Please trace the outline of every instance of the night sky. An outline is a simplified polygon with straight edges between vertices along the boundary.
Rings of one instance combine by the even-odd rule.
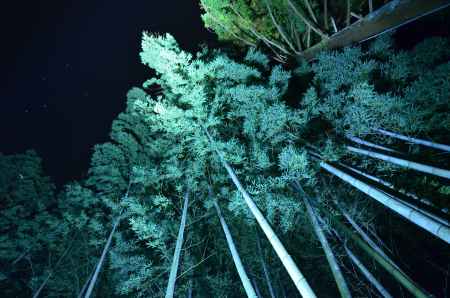
[[[203,27],[197,0],[172,0],[156,1],[150,0],[116,1],[97,0],[93,1],[64,1],[10,1],[1,5],[1,72],[0,151],[5,154],[17,153],[33,147],[43,158],[47,174],[60,183],[81,177],[87,170],[93,145],[107,140],[112,120],[125,108],[126,93],[130,87],[140,84],[150,76],[150,70],[141,64],[139,57],[141,35],[144,30],[161,33],[170,32],[185,50],[194,51],[201,42],[214,42],[214,36]]]

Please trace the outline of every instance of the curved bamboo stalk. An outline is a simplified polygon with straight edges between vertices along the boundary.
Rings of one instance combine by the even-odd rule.
[[[299,54],[300,52],[297,51],[289,39],[286,35],[282,27],[279,25],[274,16],[272,10],[268,1],[270,0],[264,0],[265,4],[272,22],[276,28],[282,38],[295,54]]]
[[[450,170],[443,169],[407,160],[368,150],[358,148],[351,146],[347,146],[347,149],[351,152],[364,155],[382,160],[388,162],[411,169],[441,177],[445,178],[450,179]]]
[[[234,171],[225,159],[222,153],[217,149],[211,136],[207,130],[202,127],[211,145],[218,156],[220,161],[226,170],[229,176],[243,197],[247,205],[265,234],[290,276],[299,292],[304,297],[312,298],[316,296],[312,289],[303,275],[300,271],[295,263],[276,234],[275,233],[270,225],[240,182]]]
[[[310,203],[308,198],[302,189],[298,182],[294,182],[295,188],[299,193],[303,194],[302,198],[304,203],[306,207],[307,213],[313,227],[315,233],[321,244],[326,256],[329,266],[331,270],[339,291],[341,297],[345,298],[352,297],[349,290],[348,286],[342,273],[335,257],[333,253],[326,237],[317,219],[318,215],[316,215]]]
[[[189,196],[189,192],[187,189],[184,196],[184,204],[183,208],[181,221],[177,238],[175,250],[170,272],[168,284],[166,291],[165,298],[173,298],[177,273],[181,251],[182,246],[183,242],[185,225],[186,225]]]
[[[417,138],[410,137],[400,134],[382,129],[375,129],[375,131],[387,136],[398,139],[416,144],[427,146],[432,148],[439,149],[445,151],[450,152],[450,147],[449,145],[437,143]]]
[[[321,37],[324,39],[327,39],[328,37],[326,33],[325,33],[314,24],[305,17],[290,0],[287,0],[288,5],[291,7],[294,12],[301,20],[303,22],[308,26]]]
[[[290,54],[288,50],[284,47],[276,42],[269,39],[262,34],[258,33],[256,29],[251,25],[248,25],[248,30],[259,39],[267,43],[268,43],[277,48],[282,52],[287,55],[289,55]],[[248,23],[248,21],[237,11],[233,5],[230,5],[230,7],[234,13],[235,14],[240,18],[241,18],[244,23]]]
[[[346,245],[344,247],[347,254],[350,258],[352,261],[358,268],[370,283],[370,284],[376,288],[381,295],[385,298],[393,298],[393,296],[389,294],[389,293],[381,284],[371,273],[354,254]]]
[[[334,218],[330,216],[330,218],[339,230],[343,232],[348,237],[359,247],[366,253],[382,267],[394,278],[410,292],[414,297],[421,298],[428,298],[432,296],[424,290],[419,286],[408,276],[402,271],[398,269],[398,266],[395,266],[381,256],[364,241],[357,235],[344,225]]]
[[[404,217],[413,223],[419,226],[448,243],[450,244],[450,228],[443,224],[431,218],[425,214],[410,207],[396,200],[379,190],[365,183],[364,182],[349,175],[329,164],[325,162],[321,161],[320,166],[327,171],[353,186],[371,197],[390,209]]]
[[[306,8],[307,8],[308,12],[315,23],[318,24],[318,21],[311,6],[309,2],[309,0],[304,0]]]
[[[217,24],[221,27],[226,31],[241,41],[245,44],[252,47],[256,47],[256,44],[252,42],[247,40],[244,38],[239,36],[230,29],[228,28],[223,24],[209,11],[208,10],[206,6],[202,6],[202,7],[205,11],[214,21]]]
[[[236,247],[233,240],[231,233],[225,220],[223,216],[219,206],[216,200],[213,200],[214,206],[216,210],[226,238],[229,249],[232,255],[233,260],[246,293],[248,297],[257,297],[256,293],[248,276],[243,265]]]

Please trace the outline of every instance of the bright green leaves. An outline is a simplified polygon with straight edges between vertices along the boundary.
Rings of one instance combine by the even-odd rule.
[[[294,180],[305,179],[309,180],[313,178],[313,173],[310,167],[306,150],[300,150],[292,146],[288,146],[284,147],[279,155],[279,167],[283,172],[283,178],[289,182]]]

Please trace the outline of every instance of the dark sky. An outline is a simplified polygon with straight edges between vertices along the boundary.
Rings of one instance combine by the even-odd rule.
[[[214,36],[204,29],[200,17],[200,11],[196,0],[171,0],[157,1],[151,0],[113,1],[109,0],[81,1],[60,0],[56,1],[9,1],[1,5],[1,63],[0,152],[7,154],[21,152],[32,147],[43,157],[47,173],[60,183],[78,177],[87,170],[93,145],[107,140],[112,120],[125,108],[125,94],[130,87],[140,84],[149,77],[150,71],[139,62],[140,39],[143,30],[173,34],[183,48],[192,51],[202,42],[213,42]]]

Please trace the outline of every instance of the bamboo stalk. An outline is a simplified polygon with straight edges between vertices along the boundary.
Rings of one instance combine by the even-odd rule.
[[[388,162],[407,168],[426,173],[445,178],[450,179],[450,171],[445,169],[435,167],[403,159],[391,156],[384,154],[358,148],[351,146],[347,146],[347,149],[351,152],[364,155],[382,160]]]
[[[390,152],[399,152],[395,150],[390,148],[373,143],[362,139],[355,136],[350,135],[346,135],[345,137],[353,142],[358,144],[363,145],[374,148],[379,149]]]
[[[50,279],[53,275],[55,271],[59,266],[73,245],[73,240],[72,238],[70,245],[65,249],[63,253],[60,257],[55,265],[50,271],[40,286],[33,295],[33,298],[38,298],[41,292],[45,287]]]
[[[236,247],[233,240],[231,233],[225,220],[223,216],[219,206],[216,200],[213,200],[214,206],[216,210],[223,230],[226,238],[229,249],[232,255],[233,261],[237,270],[243,286],[248,298],[249,297],[253,297],[253,298],[257,297],[256,293],[248,276],[243,265]],[[212,196],[210,193],[210,197],[212,200]]]
[[[448,152],[450,152],[450,147],[449,145],[437,143],[417,138],[410,137],[400,134],[382,129],[376,129],[375,131],[387,136],[398,139],[421,145],[426,146],[433,148],[442,150]]]
[[[271,8],[268,1],[270,0],[264,0],[265,4],[272,22],[276,28],[282,38],[295,54],[299,54],[300,52],[297,51],[291,42],[286,35],[282,27],[279,25],[274,16]]]
[[[349,248],[345,245],[344,247],[347,254],[350,258],[352,261],[358,268],[370,283],[370,284],[376,288],[381,295],[385,298],[393,298],[393,296],[389,294],[389,293],[383,286],[371,273],[362,263]]]
[[[259,233],[257,232],[256,231],[257,246],[260,258],[260,260],[262,264],[264,274],[266,282],[271,298],[276,298],[273,288],[269,273],[264,258],[260,241]]]
[[[187,189],[184,196],[184,204],[183,208],[181,221],[177,238],[175,250],[169,277],[168,285],[166,291],[165,298],[173,298],[177,273],[181,251],[182,246],[183,242],[185,225],[186,225],[189,196],[189,192]]]
[[[332,217],[330,217],[337,227],[341,231],[374,260],[413,295],[418,298],[428,298],[432,296],[424,290],[413,281],[410,277],[403,273],[403,271],[399,270],[397,266],[394,266],[380,255],[373,249],[364,241],[357,235],[336,219]]]
[[[323,169],[338,177],[371,197],[390,209],[417,225],[448,243],[450,244],[450,228],[423,213],[416,210],[396,200],[377,189],[367,184],[362,181],[351,176],[336,168],[328,163],[321,161],[320,165]]]
[[[211,145],[219,158],[220,161],[238,190],[242,195],[247,205],[265,234],[281,261],[284,267],[285,267],[298,290],[303,297],[317,297],[303,275],[300,271],[292,258],[289,254],[280,240],[262,213],[244,188],[231,167],[225,159],[222,153],[217,149],[211,136],[207,130],[204,127],[203,129]]]
[[[287,0],[288,5],[291,7],[294,12],[307,26],[311,27],[311,29],[324,39],[327,39],[328,37],[326,33],[325,33],[316,26],[303,15],[296,7],[292,2],[291,0]]]
[[[329,266],[331,270],[339,291],[341,297],[346,298],[352,297],[348,288],[347,284],[329,244],[323,231],[317,219],[317,216],[314,211],[310,203],[308,198],[302,189],[298,182],[294,182],[295,188],[297,191],[303,194],[302,198],[304,203],[306,207],[307,213],[313,227],[315,233],[321,244],[326,256]]]

